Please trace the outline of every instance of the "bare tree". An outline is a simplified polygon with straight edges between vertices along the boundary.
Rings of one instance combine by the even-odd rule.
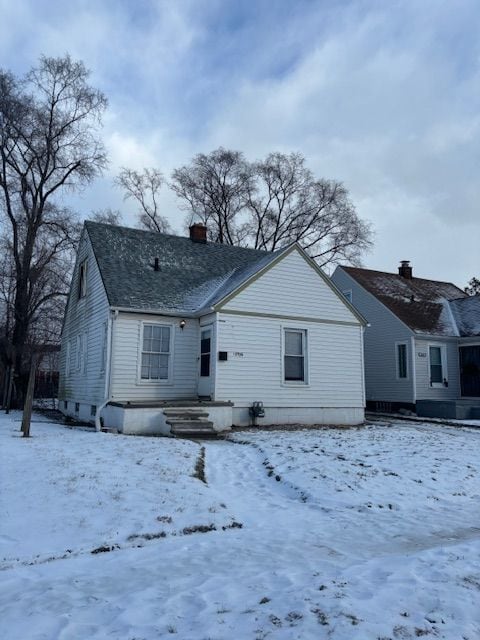
[[[371,231],[369,225],[359,218],[344,186],[336,181],[316,178],[306,166],[304,157],[298,153],[285,154],[272,152],[265,160],[254,163],[255,184],[249,195],[247,206],[251,213],[250,224],[250,238],[255,248],[273,251],[296,241],[322,266],[336,263],[341,260],[353,263],[358,262],[360,255],[371,246]]]
[[[172,176],[171,188],[182,201],[183,207],[188,213],[189,223],[196,221],[204,223],[208,229],[210,239],[215,242],[235,245],[244,244],[247,230],[241,214],[244,212],[248,194],[252,187],[251,167],[246,161],[241,152],[220,148],[208,154],[197,154],[190,164],[174,170]]]
[[[242,153],[221,148],[208,154],[198,154],[190,164],[174,171],[172,175],[172,189],[183,202],[183,206],[189,213],[189,221],[200,220],[208,227],[210,239],[216,242],[248,246],[269,251],[273,251],[297,241],[321,266],[342,261],[357,263],[363,252],[371,248],[372,234],[369,224],[360,219],[345,187],[337,181],[316,178],[306,166],[304,157],[298,153],[271,153],[264,160],[251,163],[247,162]]]
[[[159,214],[159,194],[164,181],[163,175],[159,170],[152,168],[144,168],[142,172],[127,168],[123,168],[114,183],[124,190],[124,200],[133,199],[139,205],[138,218],[141,225],[147,230],[165,233],[170,232],[170,226],[166,218]]]
[[[118,209],[106,208],[93,211],[89,219],[93,221],[116,226],[121,226],[123,222],[123,218],[121,213]]]
[[[475,277],[473,277],[468,283],[468,284],[464,289],[464,290],[467,294],[471,296],[480,294],[480,280]]]
[[[0,214],[3,227],[3,236],[8,239],[13,269],[13,289],[11,341],[16,353],[15,371],[25,375],[25,352],[27,341],[35,323],[66,293],[65,273],[62,269],[75,242],[78,226],[72,213],[60,205],[58,197],[67,190],[74,190],[88,184],[101,173],[106,164],[105,148],[99,139],[100,120],[107,103],[105,96],[88,84],[89,73],[83,64],[66,56],[62,58],[41,57],[38,65],[20,80],[7,71],[0,71]]]

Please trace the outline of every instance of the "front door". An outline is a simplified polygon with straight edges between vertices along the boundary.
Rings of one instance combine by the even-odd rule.
[[[212,399],[213,393],[212,353],[213,339],[213,325],[208,325],[200,328],[200,347],[199,370],[198,396]]]
[[[476,346],[460,347],[460,363],[461,391],[463,397],[480,397],[480,345]]]

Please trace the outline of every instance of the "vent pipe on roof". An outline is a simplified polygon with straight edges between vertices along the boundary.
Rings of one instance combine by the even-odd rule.
[[[201,243],[205,244],[207,241],[207,227],[200,223],[194,223],[189,228],[190,236],[190,240],[193,242]]]
[[[412,279],[413,275],[413,269],[410,265],[410,263],[408,260],[404,260],[400,262],[400,267],[398,268],[398,272],[400,276],[406,279]]]

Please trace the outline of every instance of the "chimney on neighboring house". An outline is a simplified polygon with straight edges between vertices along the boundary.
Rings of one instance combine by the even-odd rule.
[[[200,223],[194,223],[189,228],[190,236],[190,240],[193,242],[201,243],[205,244],[207,241],[207,227]]]
[[[404,260],[400,262],[400,267],[398,268],[398,272],[400,276],[406,279],[412,279],[413,275],[412,271],[413,271],[409,261],[408,260]]]

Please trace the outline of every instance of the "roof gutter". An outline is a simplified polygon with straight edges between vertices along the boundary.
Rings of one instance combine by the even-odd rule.
[[[189,311],[188,312],[167,310],[159,309],[149,309],[135,308],[114,306],[110,306],[111,310],[116,312],[137,314],[152,315],[161,315],[169,317],[176,317],[195,318],[199,316],[199,312],[195,312]]]

